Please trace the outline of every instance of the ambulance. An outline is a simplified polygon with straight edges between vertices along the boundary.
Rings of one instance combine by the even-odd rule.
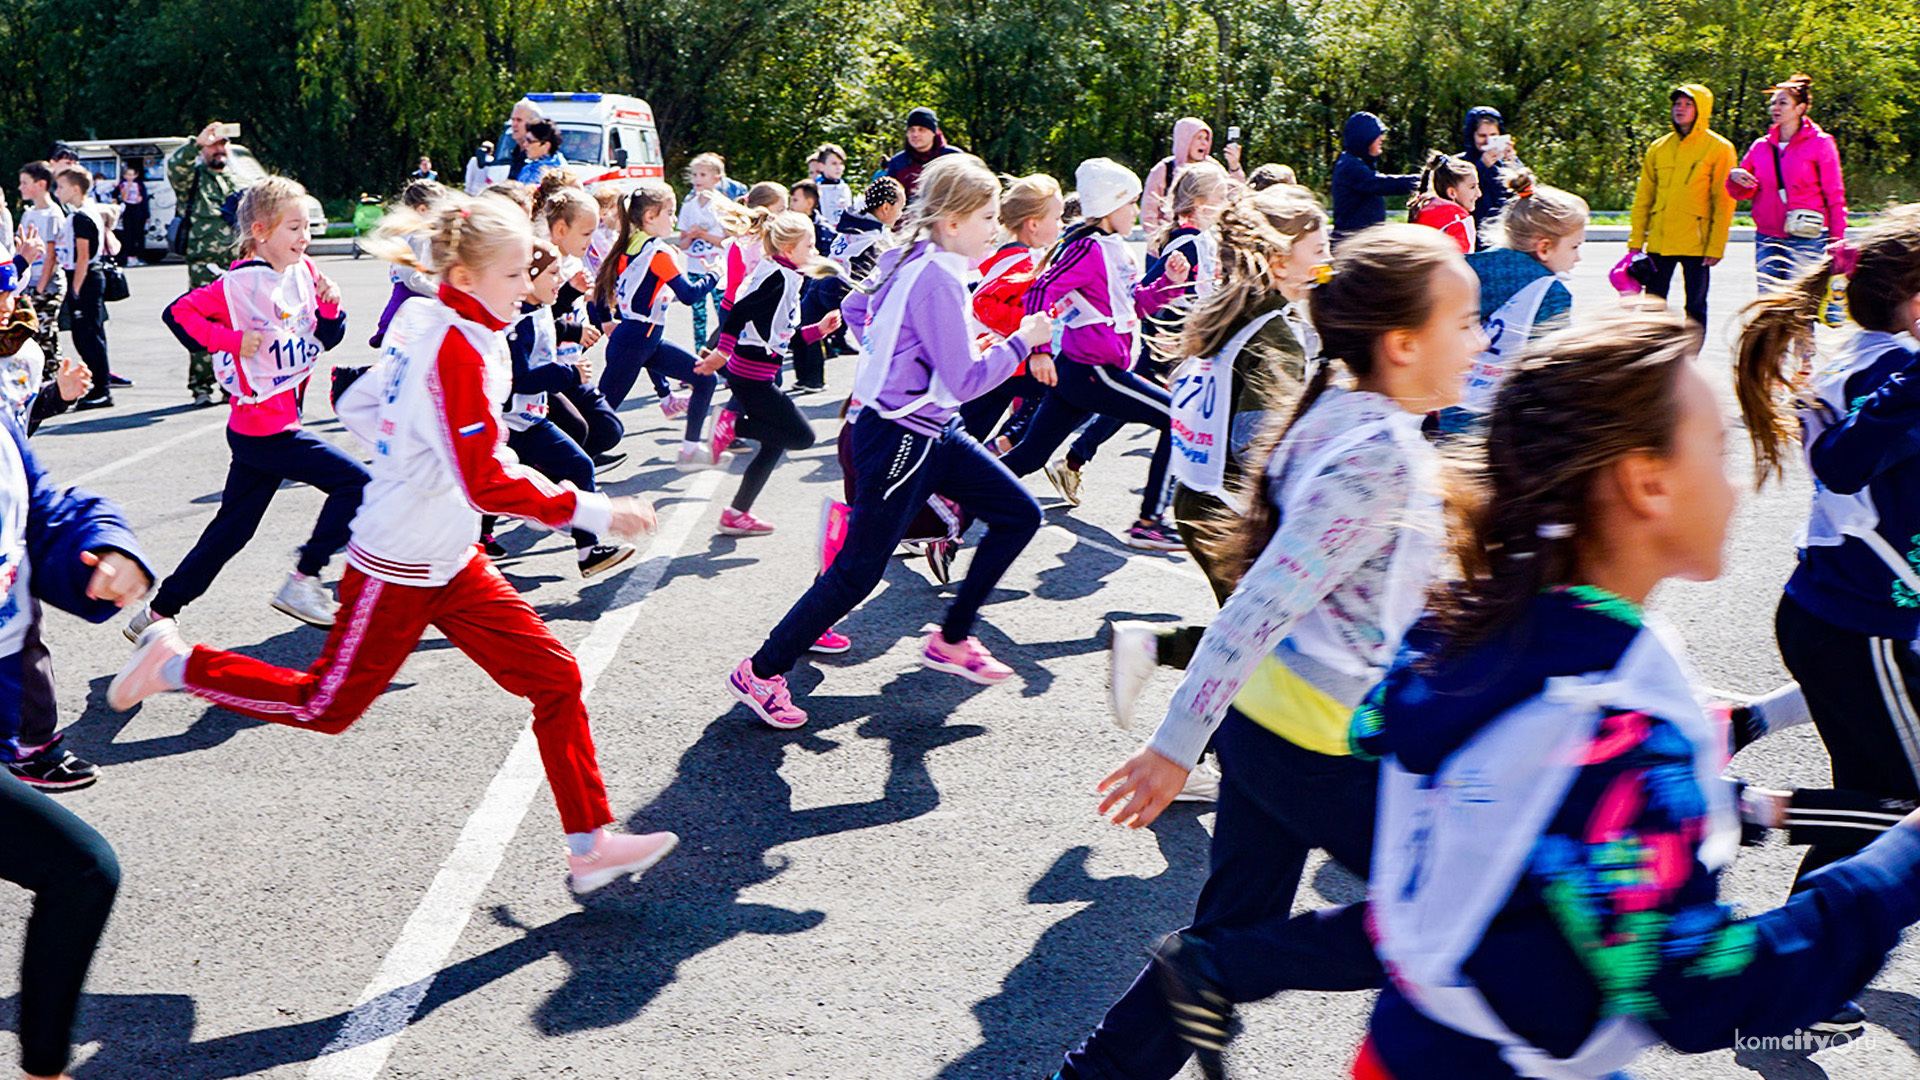
[[[607,182],[627,186],[641,179],[664,177],[662,150],[649,104],[634,96],[589,92],[539,92],[525,95],[558,130],[560,142],[559,152],[589,187]],[[489,183],[509,179],[507,159],[514,146],[509,127],[504,127],[496,142],[496,162],[487,169]]]

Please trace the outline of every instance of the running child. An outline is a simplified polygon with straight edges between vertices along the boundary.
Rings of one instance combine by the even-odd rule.
[[[830,229],[837,229],[842,217],[851,207],[854,201],[853,189],[845,182],[846,153],[838,144],[826,143],[816,148],[810,160],[817,171],[813,178],[820,191],[818,211],[818,219]]]
[[[514,461],[498,419],[508,396],[509,366],[503,332],[528,288],[532,228],[524,212],[500,198],[450,195],[428,223],[405,215],[391,231],[429,230],[428,267],[442,282],[437,298],[410,300],[395,317],[381,361],[342,395],[338,411],[344,424],[374,451],[373,478],[354,528],[341,594],[349,616],[337,622],[319,659],[305,672],[276,667],[248,657],[184,643],[172,619],[156,620],[142,635],[133,657],[108,688],[108,705],[122,712],[159,691],[182,690],[253,718],[331,734],[343,732],[379,698],[429,625],[435,627],[511,693],[532,699],[533,730],[567,837],[571,888],[582,894],[653,865],[678,843],[673,832],[626,836],[605,830],[613,818],[597,763],[577,662],[476,544],[481,512],[513,514],[556,528],[579,527],[601,535],[636,535],[654,529],[653,508],[643,501],[558,487]],[[386,258],[413,260],[404,240],[380,239],[375,245]]]
[[[845,541],[830,565],[779,622],[755,655],[740,662],[729,679],[729,690],[763,721],[777,728],[799,728],[808,717],[791,699],[784,672],[874,589],[908,524],[934,492],[948,496],[988,525],[942,627],[928,637],[921,663],[986,685],[1002,681],[1013,673],[970,634],[980,605],[1041,524],[1038,505],[1008,471],[958,425],[957,406],[1002,382],[1050,333],[1050,320],[1039,314],[1028,316],[1010,339],[981,353],[970,327],[966,280],[971,267],[987,254],[997,227],[999,182],[978,158],[954,153],[932,162],[920,176],[917,201],[899,247],[885,253],[869,281],[843,305],[850,324],[866,343],[853,394],[861,407],[851,417],[855,492]]]
[[[1025,300],[1037,274],[1037,264],[1058,240],[1063,227],[1064,197],[1058,182],[1042,173],[1013,180],[1000,199],[999,220],[1006,241],[978,266],[982,278],[974,290],[971,308],[983,328],[982,347],[990,347],[1012,337],[1026,316]],[[993,435],[992,449],[1000,455],[1011,449],[1055,378],[1051,354],[1041,353],[1020,364],[1005,382],[961,406],[962,423],[970,436],[985,443]],[[1010,408],[1014,412],[998,435],[994,432]]]
[[[540,211],[550,239],[562,258],[555,271],[560,290],[552,306],[558,340],[563,344],[577,344],[583,352],[595,345],[603,333],[580,302],[595,295],[594,275],[586,261],[598,232],[597,201],[580,187],[570,187],[551,193]],[[590,457],[597,472],[611,469],[626,460],[627,454],[616,450],[625,435],[625,426],[599,389],[591,382],[574,384],[549,396],[549,419]]]
[[[765,252],[727,310],[715,348],[694,369],[707,378],[724,366],[732,401],[716,418],[708,458],[719,462],[735,436],[760,443],[742,475],[740,488],[718,522],[721,534],[743,537],[771,534],[775,527],[750,513],[753,505],[783,453],[812,447],[816,435],[793,401],[775,386],[784,361],[796,335],[816,341],[839,327],[842,318],[837,310],[810,326],[799,325],[800,294],[806,275],[833,271],[833,265],[816,259],[811,221],[797,214],[756,209],[752,243]]]
[[[1432,150],[1422,172],[1419,188],[1407,203],[1410,223],[1440,230],[1458,245],[1463,254],[1473,253],[1477,247],[1477,229],[1471,213],[1481,197],[1480,173],[1471,161]]]
[[[334,625],[336,604],[318,577],[333,555],[345,547],[369,477],[359,461],[301,426],[306,387],[321,355],[341,342],[346,328],[337,285],[307,259],[308,235],[304,187],[285,177],[270,177],[246,189],[235,212],[240,257],[222,278],[183,295],[166,309],[163,321],[186,347],[212,352],[216,380],[229,396],[228,443],[232,458],[218,510],[191,550],[124,628],[130,641],[159,620],[170,621],[208,589],[222,570],[252,538],[284,480],[310,484],[327,496],[311,534],[271,606],[303,622],[322,628]]]
[[[723,246],[730,237],[725,218],[732,203],[719,188],[726,178],[723,158],[713,153],[702,153],[692,158],[686,170],[690,189],[677,215],[681,230],[674,242],[686,252],[688,272],[719,276],[725,267]],[[692,304],[694,348],[705,348],[708,340],[708,304],[717,306],[718,296],[707,296]]]
[[[1353,237],[1336,252],[1333,275],[1310,295],[1312,314],[1326,357],[1283,426],[1270,458],[1245,462],[1256,481],[1238,527],[1220,550],[1216,571],[1239,583],[1199,645],[1167,713],[1149,743],[1102,781],[1101,813],[1133,828],[1148,826],[1181,793],[1203,749],[1211,743],[1222,765],[1210,874],[1190,928],[1175,935],[1059,1071],[1063,1080],[1116,1077],[1170,1079],[1192,1053],[1176,1017],[1207,1019],[1184,994],[1177,1011],[1162,988],[1162,971],[1191,969],[1180,957],[1212,956],[1228,1001],[1255,1000],[1288,985],[1353,988],[1377,984],[1378,968],[1369,950],[1358,948],[1352,971],[1308,948],[1274,961],[1294,943],[1287,923],[1308,852],[1317,846],[1364,878],[1372,844],[1377,768],[1349,754],[1347,721],[1384,670],[1424,602],[1444,531],[1436,452],[1420,434],[1425,415],[1456,400],[1470,359],[1482,348],[1475,283],[1453,244],[1432,230],[1392,223]],[[1350,389],[1333,380],[1336,361],[1353,376]]]
[[[402,303],[415,296],[434,296],[436,285],[429,276],[394,263],[390,271],[391,286],[388,300],[377,322],[374,334],[369,338],[369,346],[376,350],[380,348],[386,329]],[[411,180],[402,191],[400,201],[402,207],[413,213],[423,215],[430,214],[434,206],[450,192],[434,179]],[[416,262],[422,257],[422,252],[416,251]]]
[[[1055,365],[1057,380],[1031,421],[1021,441],[1000,460],[1016,476],[1025,476],[1047,465],[1056,447],[1089,417],[1102,414],[1155,429],[1159,434],[1141,501],[1140,516],[1125,534],[1129,546],[1154,550],[1178,550],[1180,539],[1158,519],[1168,458],[1169,392],[1133,371],[1142,317],[1166,306],[1183,288],[1192,268],[1185,257],[1176,253],[1168,259],[1164,278],[1154,286],[1144,286],[1125,239],[1133,227],[1141,182],[1129,169],[1105,158],[1083,161],[1075,174],[1084,220],[1070,229],[1044,261],[1025,301],[1028,313],[1058,312],[1065,327]]]
[[[617,321],[607,345],[606,366],[600,385],[609,402],[618,408],[642,370],[686,383],[691,389],[676,467],[684,472],[728,465],[732,459],[722,443],[716,451],[701,444],[701,436],[717,381],[711,372],[702,372],[694,356],[664,337],[670,305],[676,300],[691,305],[700,304],[716,285],[711,273],[685,273],[670,239],[675,225],[673,191],[663,183],[648,180],[632,188],[623,202],[620,229],[615,244],[616,257],[602,263],[595,293],[615,311]]]
[[[1680,642],[1643,610],[1649,593],[1664,579],[1707,580],[1719,575],[1735,494],[1724,467],[1726,431],[1714,390],[1693,362],[1700,338],[1675,317],[1643,317],[1553,335],[1510,373],[1488,417],[1485,494],[1456,543],[1465,579],[1437,593],[1434,616],[1421,624],[1353,727],[1360,749],[1382,760],[1368,925],[1391,982],[1378,998],[1352,1075],[1361,1080],[1621,1077],[1645,1048],[1663,1043],[1690,1054],[1737,1045],[1740,1032],[1794,1032],[1829,1016],[1873,977],[1907,926],[1920,919],[1920,813],[1809,879],[1782,907],[1754,915],[1718,902],[1718,879],[1740,845],[1739,801],[1726,778],[1727,732],[1697,705]],[[1850,654],[1861,639],[1832,626],[1832,655]],[[1214,957],[1236,967],[1262,957],[1229,953],[1230,941]]]

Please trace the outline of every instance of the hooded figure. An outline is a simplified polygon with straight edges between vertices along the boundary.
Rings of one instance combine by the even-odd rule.
[[[1183,117],[1173,127],[1171,154],[1157,163],[1146,176],[1139,206],[1141,226],[1149,232],[1168,222],[1166,201],[1179,172],[1192,163],[1190,159],[1196,138],[1204,132],[1211,138],[1212,130],[1205,121],[1194,117]],[[1245,181],[1245,175],[1241,168],[1235,167],[1227,170],[1234,179]],[[1210,154],[1201,160],[1215,160]]]
[[[1504,122],[1501,112],[1489,106],[1478,106],[1468,110],[1463,125],[1463,146],[1462,159],[1473,163],[1479,175],[1481,194],[1471,212],[1476,228],[1495,215],[1506,202],[1510,195],[1499,178],[1500,160],[1490,165],[1485,162],[1483,150],[1477,145],[1477,133],[1484,124],[1490,122],[1497,126],[1497,133],[1504,134]]]
[[[1670,101],[1685,96],[1694,102],[1698,115],[1688,131],[1675,130],[1654,141],[1645,154],[1632,209],[1629,247],[1656,256],[1701,256],[1717,260],[1724,255],[1735,208],[1734,200],[1725,190],[1725,181],[1735,162],[1734,148],[1728,140],[1710,130],[1714,96],[1704,85],[1684,84],[1672,90]]]
[[[918,179],[925,166],[938,157],[963,151],[948,144],[934,111],[926,107],[917,107],[909,112],[906,128],[922,128],[932,132],[932,141],[926,150],[915,150],[909,141],[902,151],[887,161],[883,172],[901,182],[909,202],[914,198]]]
[[[1421,174],[1379,174],[1373,146],[1389,129],[1379,117],[1367,112],[1356,112],[1347,119],[1343,132],[1343,153],[1337,158],[1332,170],[1330,192],[1335,240],[1386,220],[1386,197],[1410,195],[1419,188]]]

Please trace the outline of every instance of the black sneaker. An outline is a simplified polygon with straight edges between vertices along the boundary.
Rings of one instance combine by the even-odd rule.
[[[48,792],[72,791],[92,786],[98,779],[98,766],[79,758],[61,747],[50,747],[22,761],[6,763],[16,777],[31,787]]]
[[[115,402],[110,392],[98,391],[87,394],[72,406],[74,411],[83,411],[95,409],[111,408],[115,406]]]
[[[110,371],[108,381],[109,387],[130,387],[134,385],[133,381]]]
[[[491,536],[481,537],[481,544],[486,555],[491,559],[498,559],[505,558],[508,554],[508,550]]]
[[[1856,1002],[1849,1000],[1829,1018],[1810,1025],[1808,1030],[1813,1032],[1847,1036],[1849,1040],[1863,1032],[1866,1020],[1862,1007]]]
[[[941,586],[950,584],[952,563],[959,548],[958,542],[951,540],[939,540],[928,544],[925,550],[926,560],[934,577]]]
[[[590,578],[625,562],[633,556],[634,550],[631,546],[623,544],[614,545],[598,544],[589,549],[579,561],[579,572],[583,578]]]
[[[629,455],[624,452],[613,451],[595,456],[592,460],[593,467],[596,475],[616,467],[625,462]]]
[[[1209,1080],[1225,1080],[1223,1053],[1233,1034],[1233,1006],[1224,993],[1208,945],[1183,931],[1166,935],[1151,953],[1161,991],[1166,999],[1178,1034],[1193,1050],[1203,1075]]]
[[[824,384],[816,384],[796,383],[788,392],[789,396],[798,397],[824,392],[825,388]]]

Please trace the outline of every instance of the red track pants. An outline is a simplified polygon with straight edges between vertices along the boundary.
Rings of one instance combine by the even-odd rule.
[[[588,832],[614,820],[597,763],[577,661],[484,555],[478,552],[452,580],[439,587],[402,586],[371,578],[349,565],[339,586],[340,610],[321,655],[306,672],[274,666],[242,655],[196,646],[187,662],[186,690],[234,712],[264,720],[338,735],[356,721],[385,689],[430,625],[438,629],[508,692],[532,700],[534,734],[565,831]]]

